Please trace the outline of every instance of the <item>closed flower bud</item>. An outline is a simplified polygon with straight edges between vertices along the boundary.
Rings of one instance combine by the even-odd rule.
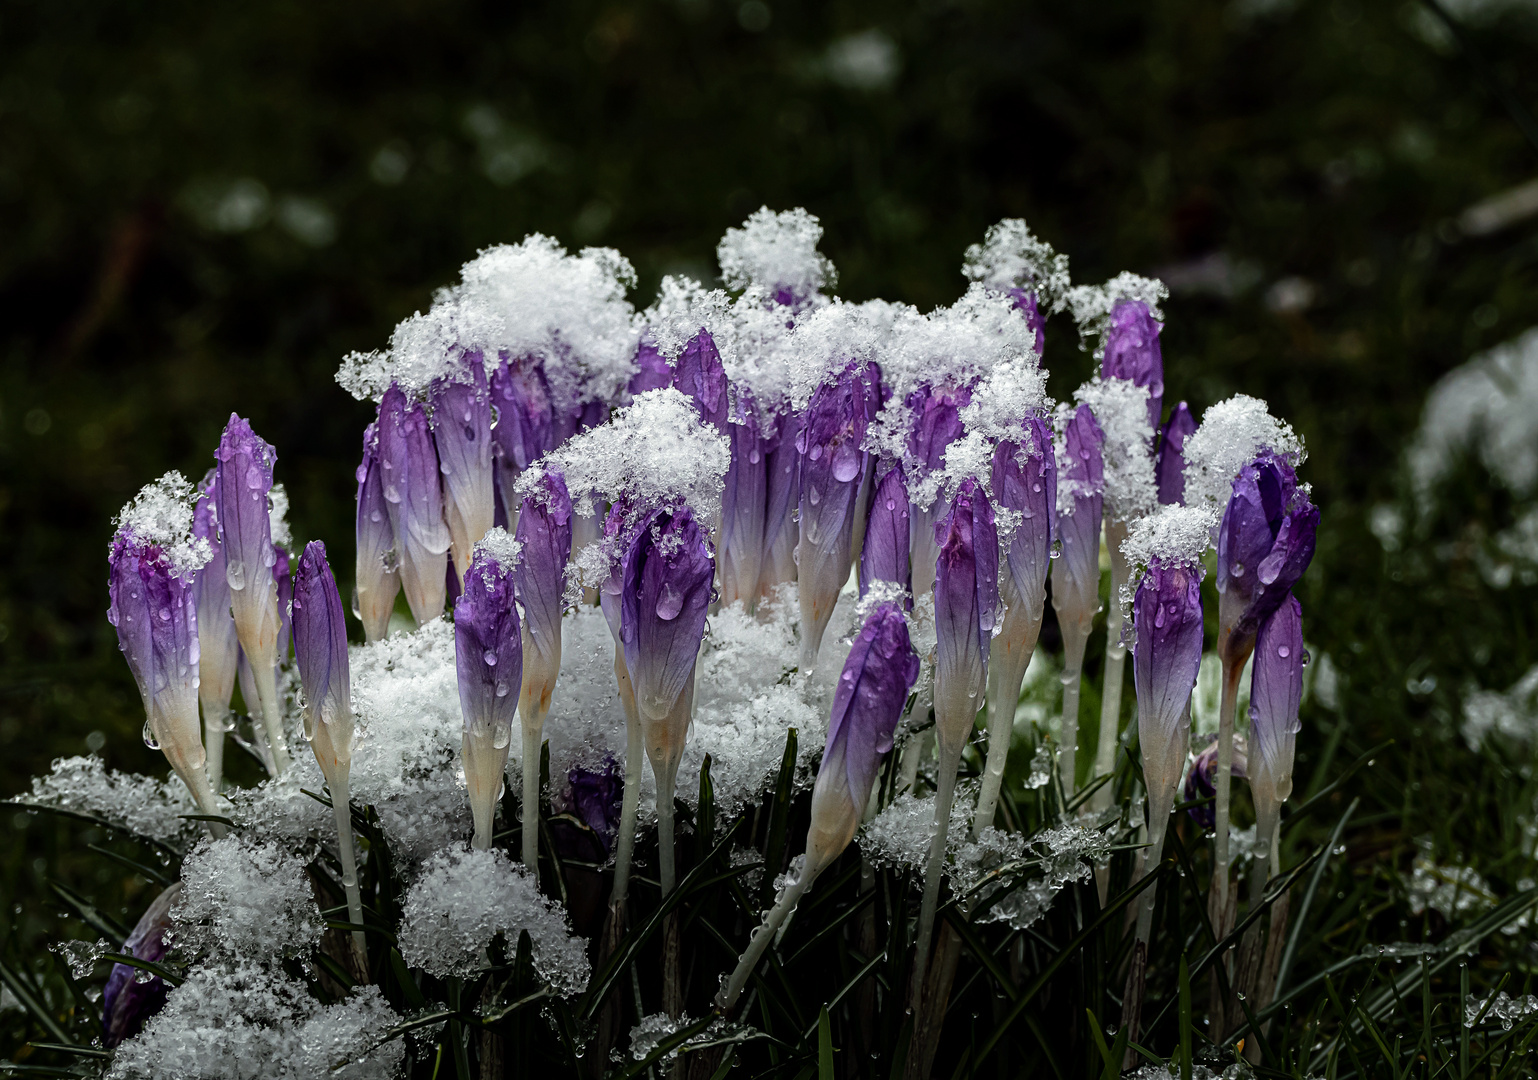
[[[799,525],[796,519],[800,485],[800,456],[797,446],[802,420],[801,415],[786,408],[777,414],[761,443],[766,465],[766,509],[759,588],[760,595],[767,596],[777,585],[798,579],[795,554],[799,539]]]
[[[431,429],[442,476],[444,513],[450,536],[455,578],[462,582],[474,546],[493,525],[495,506],[490,397],[484,368],[477,354],[466,356],[450,378],[437,380],[430,389]]]
[[[415,621],[421,625],[443,614],[450,533],[445,521],[439,466],[425,410],[420,404],[409,402],[403,392],[393,384],[381,400],[379,416],[379,444],[383,491],[396,540],[402,586]]]
[[[1195,757],[1187,774],[1184,789],[1184,798],[1188,801],[1213,798],[1216,793],[1216,773],[1219,745],[1217,735],[1207,736],[1207,745]],[[1243,735],[1236,733],[1232,738],[1230,776],[1243,779],[1247,774],[1247,749]],[[1210,802],[1188,809],[1187,814],[1204,829],[1212,829],[1216,822],[1214,805]]]
[[[727,425],[730,448],[730,466],[725,476],[722,500],[722,516],[718,547],[721,576],[721,603],[730,604],[741,601],[751,610],[756,601],[763,558],[767,501],[768,460],[759,426],[757,411],[748,392],[741,389],[732,422]]]
[[[901,464],[893,464],[877,482],[870,501],[869,516],[861,552],[859,568],[859,589],[863,597],[874,582],[886,582],[896,585],[909,594],[905,601],[905,608],[912,609],[910,559],[910,508],[905,478]]]
[[[1184,441],[1196,430],[1197,424],[1185,401],[1181,401],[1174,408],[1160,435],[1155,467],[1157,497],[1160,505],[1185,505],[1184,489],[1185,483]]]
[[[969,478],[951,502],[948,514],[936,524],[934,534],[938,552],[935,585],[936,670],[935,705],[937,735],[942,747],[957,749],[969,737],[976,712],[982,707],[990,646],[1000,607],[998,584],[998,544],[992,508],[980,486]]]
[[[219,523],[234,617],[241,646],[255,668],[263,664],[270,668],[276,664],[280,628],[276,582],[273,570],[277,555],[272,540],[268,495],[272,487],[276,454],[272,447],[255,434],[245,420],[232,413],[217,452],[216,481]]]
[[[1123,299],[1114,303],[1105,332],[1102,377],[1124,379],[1149,390],[1149,426],[1157,430],[1161,419],[1164,384],[1162,357],[1159,339],[1163,324],[1154,319],[1147,304],[1140,300]]]
[[[384,639],[400,586],[399,559],[389,506],[384,496],[382,467],[379,457],[377,424],[370,423],[365,433],[363,443],[363,458],[356,472],[358,486],[356,500],[356,552],[354,612],[362,623],[366,641]]]
[[[1133,601],[1133,622],[1136,636],[1133,653],[1140,744],[1149,800],[1150,821],[1165,821],[1184,767],[1189,738],[1189,704],[1202,658],[1201,570],[1199,566],[1166,565],[1155,557],[1140,581]]]
[[[340,597],[322,541],[310,541],[299,559],[292,605],[292,623],[296,661],[304,695],[304,730],[329,783],[350,763],[354,725],[350,694],[350,672],[345,619]]]
[[[1258,813],[1266,815],[1273,825],[1281,803],[1290,798],[1296,736],[1301,729],[1299,717],[1305,656],[1301,624],[1301,605],[1290,593],[1261,625],[1255,644],[1249,712],[1251,724],[1249,778]]]

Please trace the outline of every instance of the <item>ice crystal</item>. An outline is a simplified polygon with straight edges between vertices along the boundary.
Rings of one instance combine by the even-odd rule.
[[[148,776],[110,771],[99,757],[93,755],[56,759],[48,776],[33,778],[31,793],[19,797],[19,801],[99,818],[136,834],[169,844],[184,841],[198,832],[198,824],[182,816],[200,812],[185,786],[174,777],[163,782]]]
[[[1185,441],[1185,498],[1188,506],[1221,512],[1229,500],[1232,482],[1243,466],[1253,459],[1260,450],[1267,449],[1289,458],[1295,466],[1301,464],[1306,457],[1302,442],[1289,425],[1273,417],[1264,401],[1241,393],[1207,408],[1197,429]]]
[[[1103,859],[1108,855],[1113,839],[1109,834],[1080,823],[1072,823],[1038,833],[1025,844],[1025,857],[1040,859],[1042,869],[1040,877],[1033,877],[1013,889],[980,916],[981,922],[1005,922],[1017,929],[1027,928],[1044,915],[1056,897],[1068,883],[1087,879],[1092,874],[1092,863]]]
[[[739,291],[755,284],[768,289],[783,289],[800,298],[836,285],[836,273],[830,260],[816,249],[824,231],[818,218],[802,208],[776,213],[764,206],[752,214],[740,228],[729,228],[716,248],[722,279],[728,288]]]
[[[504,935],[509,950],[516,949],[520,932],[529,932],[533,964],[538,974],[564,997],[579,993],[586,987],[590,969],[583,940],[572,936],[567,916],[561,907],[540,894],[536,881],[499,850],[478,851],[458,844],[432,856],[404,898],[399,935],[400,952],[407,964],[440,978],[472,976],[487,965],[487,951],[498,934]]]
[[[935,826],[935,800],[933,794],[922,798],[910,792],[902,793],[860,830],[857,839],[862,855],[877,869],[902,868],[922,872],[927,863]],[[972,809],[970,795],[959,786],[952,808],[950,825],[947,835],[947,859],[954,859],[966,842]]]
[[[214,960],[262,963],[297,955],[318,942],[324,928],[303,859],[288,853],[275,843],[248,840],[238,835],[200,843],[182,864],[183,888],[172,910],[174,947],[185,956]]]
[[[1530,745],[1538,734],[1538,664],[1526,672],[1511,688],[1504,692],[1473,688],[1464,698],[1461,732],[1470,749],[1478,751],[1490,734],[1497,734],[1522,745]]]
[[[1415,859],[1410,874],[1401,876],[1406,888],[1412,914],[1419,915],[1429,908],[1448,919],[1470,914],[1477,914],[1493,907],[1497,899],[1482,876],[1470,866],[1441,866],[1422,854]]]
[[[1055,311],[1062,308],[1070,287],[1068,255],[1056,253],[1051,245],[1033,235],[1023,219],[1005,219],[989,227],[982,242],[969,246],[965,253],[962,271],[966,277],[994,291],[1002,291],[1017,287],[1034,290],[1043,307]]]
[[[180,472],[170,471],[153,483],[144,486],[134,498],[124,506],[113,522],[116,532],[131,534],[142,543],[157,545],[164,551],[176,575],[188,577],[204,566],[213,555],[208,540],[192,535],[193,510],[197,495],[193,486]]]
[[[117,947],[104,939],[98,938],[94,943],[81,940],[69,940],[57,942],[49,946],[50,950],[64,958],[74,979],[78,982],[87,979],[104,956],[108,953],[117,951]]]
[[[635,1061],[644,1061],[664,1040],[687,1027],[693,1022],[687,1015],[672,1019],[665,1013],[655,1013],[640,1018],[630,1034],[630,1056]],[[663,1057],[666,1062],[676,1058],[678,1053],[676,1049]]]
[[[1502,991],[1493,1000],[1489,998],[1481,999],[1470,998],[1464,1002],[1464,1025],[1472,1029],[1477,1023],[1498,1023],[1504,1031],[1511,1031],[1516,1024],[1538,1014],[1538,995],[1530,994],[1514,998]]]

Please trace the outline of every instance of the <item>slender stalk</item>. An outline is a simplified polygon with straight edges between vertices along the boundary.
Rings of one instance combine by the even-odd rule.
[[[522,728],[522,770],[523,776],[522,797],[521,854],[523,863],[538,884],[538,859],[540,774],[543,716],[524,717]]]
[[[1062,624],[1065,656],[1064,669],[1060,677],[1063,687],[1059,766],[1064,793],[1070,795],[1076,790],[1076,759],[1078,744],[1078,727],[1082,666],[1090,629],[1071,620]]]
[[[675,796],[678,762],[675,758],[669,765],[664,765],[660,772],[654,767],[654,777],[656,781],[659,853],[659,873],[662,896],[667,897],[672,891],[676,882],[675,855]]]
[[[355,843],[350,813],[349,771],[344,767],[329,781],[335,822],[338,831],[339,853],[342,869],[342,880],[351,923],[363,925],[363,912],[356,863]],[[362,975],[367,976],[366,941],[362,930],[352,932],[352,941],[357,956],[362,962]]]
[[[1016,596],[1012,596],[1004,614],[1002,631],[994,641],[989,661],[988,714],[988,751],[972,828],[973,837],[992,825],[1007,761],[1021,686],[1037,642],[1044,612],[1033,612]]]
[[[1235,661],[1225,657],[1223,664],[1215,784],[1215,828],[1213,886],[1217,894],[1219,919],[1226,924],[1230,881],[1229,866],[1230,813],[1233,736],[1239,684],[1246,657]],[[1220,937],[1227,932],[1226,925],[1216,929]]]
[[[644,757],[644,747],[638,713],[621,646],[616,642],[614,664],[619,693],[626,717],[627,743],[621,816],[617,841],[615,874],[610,907],[622,910],[628,896],[628,885],[633,855],[639,799],[639,789]]]
[[[203,710],[206,763],[205,769],[211,791],[216,797],[222,789],[222,781],[225,741],[225,735],[228,730],[230,712],[227,706],[221,706],[217,703],[205,702]]]
[[[250,665],[261,708],[268,745],[273,761],[274,775],[281,775],[289,769],[291,762],[286,746],[280,705],[276,684],[276,666],[258,661]]]
[[[1127,583],[1130,571],[1121,549],[1127,534],[1127,524],[1106,519],[1105,536],[1111,567],[1111,589],[1107,617],[1107,639],[1099,738],[1093,776],[1108,774],[1114,768],[1121,731],[1120,719],[1126,649],[1122,642],[1123,620],[1121,592]],[[1114,793],[1112,784],[1103,785],[1092,798],[1092,810],[1098,814],[1109,807]]]
[[[960,756],[966,741],[960,740],[953,749],[941,743],[941,757],[935,808],[935,823],[925,877],[925,884],[917,932],[916,949],[912,984],[910,989],[911,1005],[916,1013],[922,1004],[924,984],[940,886],[943,875],[949,826]]]
[[[786,886],[760,926],[755,931],[747,948],[741,956],[738,964],[716,998],[716,1007],[724,1015],[731,1012],[763,954],[774,939],[780,927],[808,888],[816,873],[804,867],[803,871],[796,881]]]

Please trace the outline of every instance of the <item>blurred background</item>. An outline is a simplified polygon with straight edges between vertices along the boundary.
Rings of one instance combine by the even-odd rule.
[[[1308,441],[1307,478],[1323,511],[1318,557],[1301,590],[1315,653],[1328,652],[1340,682],[1333,706],[1306,712],[1298,775],[1317,776],[1385,737],[1398,748],[1350,782],[1367,799],[1351,849],[1362,873],[1394,882],[1418,849],[1476,863],[1504,891],[1528,870],[1522,840],[1534,817],[1525,756],[1469,750],[1459,731],[1471,693],[1504,694],[1538,659],[1534,551],[1492,562],[1531,492],[1455,446],[1419,503],[1402,464],[1431,386],[1471,357],[1538,324],[1537,4],[1459,0],[1447,22],[1421,0],[1109,0],[1091,5],[944,0],[900,4],[818,0],[647,0],[513,5],[444,0],[107,4],[10,0],[0,13],[0,796],[15,795],[56,756],[100,751],[114,768],[166,772],[140,740],[141,705],[105,617],[109,519],[138,488],[172,467],[199,478],[232,410],[276,445],[296,536],[351,551],[353,473],[367,412],[332,381],[344,353],[377,347],[479,248],[541,231],[570,246],[614,245],[636,263],[642,308],[665,272],[713,278],[716,240],[756,208],[804,206],[821,217],[843,297],[941,305],[962,292],[961,254],[994,220],[1015,215],[1071,257],[1075,280],[1098,281],[1124,269],[1163,276],[1173,291],[1164,338],[1168,397],[1200,409],[1239,390],[1265,397]],[[20,947],[55,925],[42,875],[112,875],[69,860],[79,829],[8,810],[0,814],[0,895]],[[1053,393],[1064,398],[1090,371],[1069,322],[1048,324]],[[136,912],[142,880],[123,875],[121,900]],[[1538,420],[1511,453],[1538,454]],[[113,899],[114,881],[81,882]]]

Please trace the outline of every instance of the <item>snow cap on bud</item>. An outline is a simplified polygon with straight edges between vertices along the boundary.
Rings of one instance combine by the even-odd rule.
[[[943,746],[968,737],[986,685],[989,649],[1000,606],[998,586],[998,544],[993,511],[980,485],[968,478],[952,500],[948,513],[934,527],[938,552],[934,590],[937,643],[935,701],[937,735]]]
[[[1301,624],[1301,605],[1290,593],[1261,625],[1256,639],[1249,709],[1251,754],[1250,783],[1257,797],[1279,805],[1291,795],[1296,734],[1301,730],[1299,717],[1305,656]]]
[[[1150,801],[1150,821],[1165,821],[1182,773],[1189,740],[1189,704],[1202,658],[1201,566],[1152,558],[1138,585],[1133,604],[1133,622],[1136,635],[1133,656],[1140,742]]]
[[[430,389],[431,429],[442,475],[444,513],[450,535],[455,575],[460,582],[468,568],[473,547],[492,526],[495,512],[490,396],[484,366],[477,352],[464,356],[449,375],[434,381]]]
[[[1051,563],[1051,550],[1057,501],[1057,468],[1050,429],[1042,418],[1034,416],[1025,419],[1020,440],[1002,440],[995,449],[992,467],[992,490],[1000,508],[1017,515],[1005,554],[1008,573],[1004,577],[1011,594],[1010,603],[1021,602],[1038,621],[1044,613],[1046,582]]]
[[[232,412],[216,455],[217,511],[233,613],[241,645],[252,663],[276,664],[280,627],[274,565],[277,556],[272,542],[269,500],[276,457],[274,449],[253,432],[248,422]]]
[[[292,621],[295,655],[304,694],[304,729],[328,782],[349,767],[354,726],[350,692],[350,671],[345,618],[340,596],[321,541],[310,541],[300,557],[293,588]]]
[[[1282,603],[1313,558],[1319,516],[1287,457],[1264,451],[1239,471],[1231,486],[1232,493],[1219,527],[1217,549],[1217,586],[1220,596],[1218,652],[1227,665],[1241,666],[1253,648],[1258,628]]]
[[[904,614],[895,603],[887,602],[874,606],[856,637],[835,690],[825,750],[814,789],[806,860],[820,869],[842,852],[858,827],[882,760],[892,747],[894,731],[921,664],[911,644]]]
[[[477,838],[489,837],[506,761],[522,678],[523,660],[520,621],[515,599],[514,572],[518,556],[517,544],[503,529],[493,528],[474,550],[463,593],[455,600],[454,617],[457,679],[464,727],[464,769]]]
[[[1197,424],[1185,401],[1181,401],[1175,406],[1161,432],[1155,466],[1158,502],[1162,505],[1185,505],[1185,473],[1184,440],[1196,430]]]
[[[905,476],[900,463],[893,463],[877,481],[871,500],[859,565],[859,586],[861,595],[865,596],[873,582],[882,581],[893,583],[910,593],[904,605],[911,609],[910,532],[910,509]]]
[[[1133,299],[1120,299],[1112,307],[1104,338],[1104,356],[1101,373],[1103,378],[1120,378],[1149,389],[1149,426],[1158,430],[1161,417],[1164,385],[1162,355],[1159,339],[1163,324],[1155,320],[1146,301]]]
[[[362,623],[366,641],[376,641],[386,637],[390,617],[400,588],[399,559],[389,506],[384,495],[377,424],[371,422],[364,434],[362,460],[356,472],[358,486],[356,500],[356,553],[354,611]]]
[[[399,387],[392,384],[381,399],[378,424],[379,446],[383,492],[400,556],[400,577],[413,617],[420,626],[443,613],[450,533],[445,521],[438,459],[429,428],[428,418],[421,404],[409,401]]]
[[[548,711],[560,666],[566,568],[572,549],[573,505],[561,474],[549,471],[540,476],[533,492],[522,501],[515,537],[519,547],[519,561],[513,572],[514,590],[523,609],[523,676],[519,708],[526,724],[533,716],[541,720]]]
[[[199,647],[194,577],[211,556],[208,544],[192,534],[192,485],[174,471],[146,488],[120,513],[109,551],[109,618],[139,689],[146,716],[146,742],[158,746],[206,813],[214,813],[213,798],[204,767],[205,759],[198,714]]]
[[[849,574],[857,498],[868,463],[862,444],[881,403],[880,372],[872,365],[849,364],[841,373],[820,385],[811,397],[796,444],[800,457],[800,534],[797,555],[802,642],[802,670],[812,669],[837,597]]]

